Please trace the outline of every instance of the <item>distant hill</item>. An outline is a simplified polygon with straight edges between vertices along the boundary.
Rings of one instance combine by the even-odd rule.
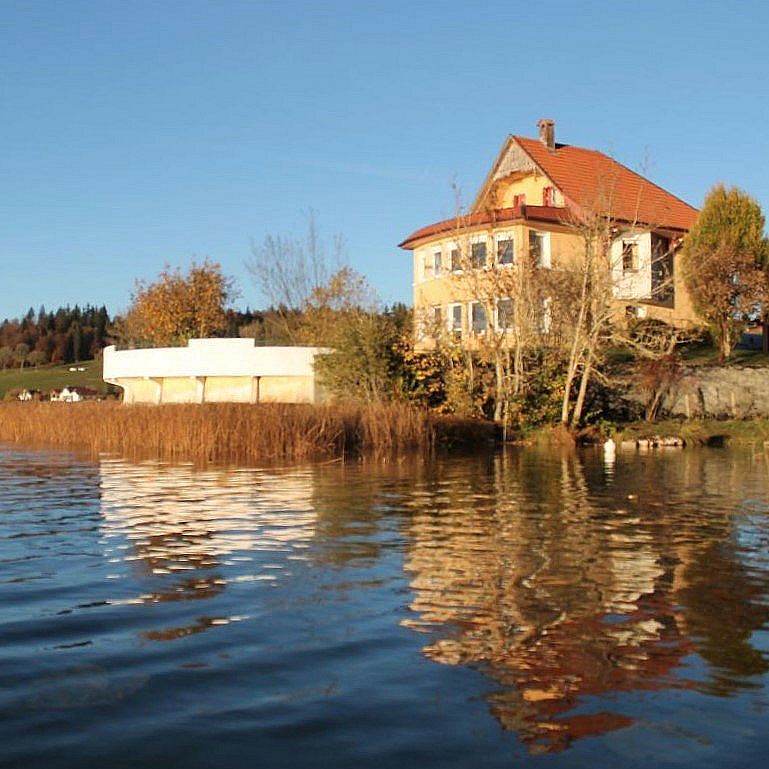
[[[102,378],[102,360],[99,359],[53,366],[42,366],[38,368],[26,367],[22,370],[17,368],[0,371],[0,399],[4,398],[6,393],[13,388],[23,388],[40,390],[46,392],[55,388],[62,388],[69,385],[74,386],[85,386],[106,394],[110,386],[105,383]],[[69,371],[72,367],[85,369],[83,371]]]

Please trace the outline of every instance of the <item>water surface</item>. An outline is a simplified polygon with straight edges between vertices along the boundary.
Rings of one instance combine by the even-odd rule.
[[[100,461],[0,447],[0,765],[12,767],[333,767],[686,766],[756,766],[769,750],[769,463],[765,452],[683,451],[621,455],[608,467],[597,453],[518,451],[496,456],[376,465],[326,465],[284,469],[198,469],[104,458]]]

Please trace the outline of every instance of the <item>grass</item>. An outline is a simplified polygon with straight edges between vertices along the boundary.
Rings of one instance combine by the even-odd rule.
[[[684,363],[695,365],[711,365],[716,366],[723,365],[750,366],[763,367],[769,365],[769,355],[759,350],[754,350],[739,348],[734,349],[730,358],[722,364],[719,359],[719,351],[715,348],[696,345],[682,347],[681,356]]]
[[[476,445],[492,442],[495,434],[493,425],[479,421],[436,416],[403,404],[346,405],[226,404],[139,406],[125,407],[113,401],[69,403],[7,401],[0,404],[0,442],[83,450],[92,454],[113,453],[139,458],[156,458],[160,460],[249,464],[276,461],[334,458],[365,453],[385,459],[407,450],[431,451],[439,446]]]
[[[98,359],[72,364],[42,366],[38,368],[26,367],[22,370],[17,368],[0,371],[0,401],[4,398],[8,391],[17,388],[35,389],[46,392],[54,388],[62,388],[66,386],[86,386],[105,394],[108,390],[108,385],[102,380],[102,361]],[[84,367],[84,372],[70,372],[69,367]]]

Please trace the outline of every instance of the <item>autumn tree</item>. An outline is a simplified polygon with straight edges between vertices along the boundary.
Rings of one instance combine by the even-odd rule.
[[[711,190],[693,226],[684,241],[684,272],[686,284],[698,312],[710,326],[716,339],[722,361],[729,358],[740,332],[751,315],[757,315],[767,299],[767,277],[765,269],[769,255],[769,246],[764,235],[764,217],[758,203],[746,193],[735,187],[728,189],[721,183]]]
[[[47,362],[48,358],[45,352],[40,350],[34,350],[29,354],[28,359],[29,364],[33,365],[37,368]]]
[[[226,328],[226,307],[234,295],[232,280],[223,275],[219,264],[207,260],[200,264],[194,263],[185,275],[178,269],[165,268],[154,282],[137,281],[132,303],[127,313],[116,322],[113,333],[119,342],[129,345],[148,346],[183,346],[190,338],[204,338],[223,333]]]
[[[315,368],[320,383],[337,397],[372,402],[390,399],[395,389],[395,370],[398,358],[396,350],[401,325],[393,315],[382,311],[376,294],[363,276],[348,267],[343,267],[324,283],[313,290],[304,304],[296,332],[299,342],[327,347],[329,351],[316,357]]]
[[[4,370],[13,362],[14,358],[14,354],[12,348],[8,346],[2,346],[0,349],[0,366]]]
[[[20,343],[16,345],[15,352],[15,356],[19,363],[21,370],[24,366],[30,351],[30,347],[25,343]]]

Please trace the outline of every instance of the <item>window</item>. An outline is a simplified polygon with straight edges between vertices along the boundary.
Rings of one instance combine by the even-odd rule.
[[[487,319],[485,307],[479,302],[473,302],[470,304],[471,324],[472,332],[475,334],[481,334],[485,332],[487,327]]]
[[[555,188],[551,186],[547,186],[543,188],[543,206],[555,206]]]
[[[652,233],[651,295],[652,300],[668,307],[673,307],[675,301],[674,278],[674,267],[673,252],[670,239]]]
[[[455,338],[461,338],[462,334],[462,304],[453,304],[448,306],[449,318],[448,316],[449,324],[449,330]]]
[[[433,252],[433,273],[435,278],[440,277],[442,272],[442,254],[441,250],[437,250]]]
[[[432,278],[433,261],[431,254],[425,254],[422,259],[423,271],[423,280],[428,280]]]
[[[487,248],[485,242],[477,242],[471,244],[471,260],[474,268],[481,268],[486,266],[486,254]]]
[[[451,270],[453,272],[459,272],[462,270],[460,252],[458,248],[452,248],[450,252]]]
[[[623,241],[622,248],[622,265],[623,273],[634,272],[638,271],[638,243],[635,241]]]
[[[442,323],[442,318],[443,314],[441,305],[433,306],[433,319],[434,325],[436,330],[441,328]]]
[[[526,205],[526,194],[516,194],[513,198],[513,207],[520,207]]]
[[[537,267],[550,268],[550,254],[548,233],[544,233],[531,230],[529,232],[529,254],[532,261]]]
[[[497,304],[497,330],[505,330],[510,328],[513,326],[514,318],[514,307],[513,300],[508,298],[500,299]]]
[[[514,242],[512,236],[505,235],[497,240],[497,262],[501,265],[511,265],[514,261]]]

